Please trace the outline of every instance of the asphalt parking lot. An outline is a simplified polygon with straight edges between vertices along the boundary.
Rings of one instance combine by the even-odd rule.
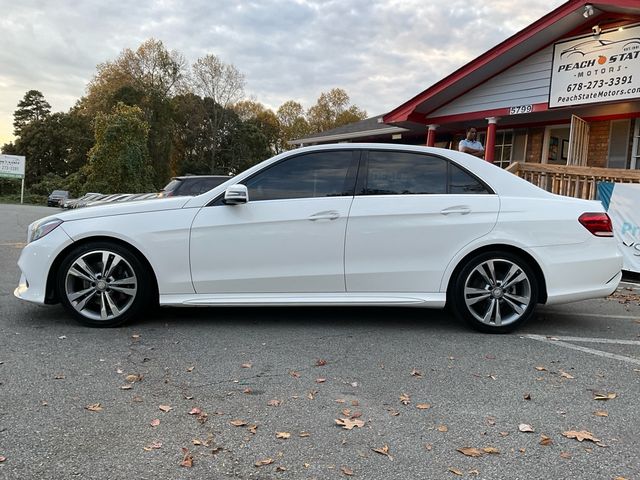
[[[91,329],[77,325],[60,306],[41,307],[20,302],[12,294],[20,274],[16,263],[29,223],[55,209],[0,204],[0,479],[174,479],[193,478],[316,479],[347,478],[386,479],[431,478],[526,479],[539,478],[640,479],[639,401],[640,395],[640,287],[625,283],[611,298],[540,308],[535,319],[513,335],[495,336],[473,333],[445,312],[403,308],[272,308],[160,309],[135,322],[118,329]]]

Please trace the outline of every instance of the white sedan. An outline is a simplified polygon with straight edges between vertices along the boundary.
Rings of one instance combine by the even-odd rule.
[[[508,333],[531,317],[537,303],[553,304],[607,296],[613,292],[621,279],[621,255],[613,238],[611,222],[600,203],[553,195],[483,160],[455,151],[415,146],[372,144],[340,144],[302,148],[273,157],[201,195],[110,205],[59,213],[31,224],[27,243],[18,262],[22,275],[15,296],[40,305],[61,302],[78,321],[91,326],[113,326],[142,314],[152,301],[164,306],[268,305],[373,305],[430,307],[441,308],[448,304],[457,316],[483,332]]]

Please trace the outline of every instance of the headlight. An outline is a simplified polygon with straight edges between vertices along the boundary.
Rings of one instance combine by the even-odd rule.
[[[58,218],[53,218],[47,220],[34,222],[29,226],[27,242],[28,243],[35,241],[47,235],[61,224],[64,222]]]

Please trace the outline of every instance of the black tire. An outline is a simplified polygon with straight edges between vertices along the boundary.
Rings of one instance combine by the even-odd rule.
[[[509,252],[489,251],[477,255],[467,261],[452,279],[448,293],[448,302],[457,317],[479,331],[486,333],[509,333],[522,325],[531,318],[538,300],[539,285],[534,271],[527,261],[515,254]],[[490,270],[493,264],[493,276]]]
[[[84,244],[70,251],[61,263],[56,276],[56,286],[61,302],[80,324],[92,327],[112,327],[120,325],[139,314],[151,302],[153,293],[153,280],[147,268],[134,252],[121,245],[106,241],[98,241]]]

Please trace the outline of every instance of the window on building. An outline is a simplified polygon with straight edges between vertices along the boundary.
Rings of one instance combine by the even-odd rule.
[[[511,130],[496,131],[496,135],[494,151],[494,164],[503,168],[505,168],[510,165],[512,159],[513,137],[513,131]]]

